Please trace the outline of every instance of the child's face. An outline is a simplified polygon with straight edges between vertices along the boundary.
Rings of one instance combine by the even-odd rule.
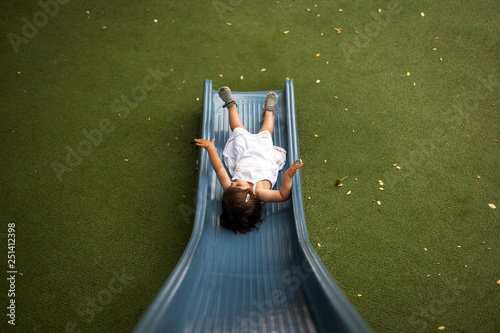
[[[248,182],[244,181],[235,181],[231,183],[232,188],[233,187],[238,187],[244,189],[248,189],[252,190],[252,188]]]

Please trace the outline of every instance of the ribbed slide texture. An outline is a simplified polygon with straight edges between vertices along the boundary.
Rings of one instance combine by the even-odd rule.
[[[221,208],[222,189],[211,166],[206,151],[200,148],[199,181],[196,218],[191,239],[177,266],[137,327],[135,333],[152,332],[184,333],[199,332],[368,332],[368,328],[345,298],[320,261],[308,241],[302,203],[301,170],[295,175],[291,199],[283,203],[264,203],[263,208],[264,221],[260,226],[260,230],[244,234],[234,234],[218,226]],[[299,157],[298,137],[295,112],[293,80],[286,80],[284,90],[275,91],[279,98],[275,117],[274,144],[287,150],[287,164],[278,176],[277,189],[281,186],[284,171]],[[202,125],[202,138],[209,140],[214,139],[221,160],[224,145],[231,133],[227,110],[222,107],[224,103],[212,87],[212,81],[205,80],[204,105]],[[257,133],[262,123],[261,113],[267,92],[233,92],[243,124],[252,133]]]

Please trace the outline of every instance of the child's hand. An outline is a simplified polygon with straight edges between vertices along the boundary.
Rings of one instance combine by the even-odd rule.
[[[287,175],[291,178],[293,178],[297,172],[303,165],[303,163],[298,164],[299,160],[298,158],[291,167],[289,167],[285,173],[285,175]]]
[[[203,139],[195,139],[196,145],[201,147],[207,150],[211,147],[215,147],[214,143],[215,141],[215,139],[214,139],[211,141],[210,141]]]

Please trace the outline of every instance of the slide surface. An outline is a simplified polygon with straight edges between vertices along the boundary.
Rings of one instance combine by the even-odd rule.
[[[191,238],[186,249],[179,262],[136,328],[135,333],[152,332],[305,332],[369,332],[368,328],[334,282],[309,243],[303,209],[301,179],[301,169],[293,179],[292,196],[288,201],[281,203],[264,203],[263,208],[263,221],[259,230],[244,234],[235,234],[220,227],[218,223],[221,212],[222,189],[211,166],[206,151],[200,148],[199,175],[196,217]],[[293,85],[293,80],[286,80],[284,90],[276,90],[279,100],[275,117],[274,144],[287,149],[287,163],[279,175],[275,189],[281,186],[284,171],[299,157],[299,151]],[[215,144],[220,157],[225,143],[231,133],[227,111],[212,84],[212,80],[205,80],[202,128],[202,138],[209,140],[215,138]],[[267,92],[233,92],[243,124],[252,133],[258,133],[262,122],[261,113]]]

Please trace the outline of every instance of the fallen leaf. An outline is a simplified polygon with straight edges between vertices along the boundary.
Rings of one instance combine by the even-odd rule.
[[[381,201],[377,201],[377,204],[380,205],[382,204]]]
[[[351,193],[351,191],[349,191],[345,194],[348,195],[352,194]]]
[[[290,32],[288,31],[284,31],[283,34],[288,34]]]
[[[320,53],[318,53],[317,52],[316,57],[320,57]]]
[[[445,330],[445,326],[440,326],[439,328],[438,326],[438,330],[441,330],[439,331]]]
[[[487,205],[492,209],[496,209],[496,206],[494,204],[491,203]]]
[[[336,180],[336,186],[343,186],[343,183],[342,183],[344,179],[348,178],[348,176],[343,177],[342,179],[338,178]]]

